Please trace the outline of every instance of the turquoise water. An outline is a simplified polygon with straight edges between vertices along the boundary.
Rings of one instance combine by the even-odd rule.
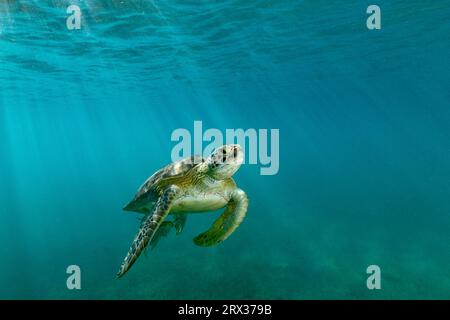
[[[450,70],[449,53],[450,7],[447,1],[378,1],[382,14],[382,30],[369,31],[366,27],[368,1],[190,1],[131,0],[127,1],[4,1],[0,5],[0,298],[7,299],[252,299],[380,299],[450,298]],[[142,257],[123,279],[114,277],[138,229],[139,215],[120,210],[147,177],[171,161],[172,131],[178,128],[192,129],[195,120],[202,120],[204,128],[280,128],[280,169],[278,175],[262,176],[257,165],[244,165],[235,176],[238,184],[251,199],[247,218],[238,230],[220,246],[205,249],[194,245],[191,238],[208,228],[219,212],[189,217],[184,233],[163,239],[155,250]],[[66,8],[71,2],[79,5],[82,11],[81,31],[66,29]],[[366,289],[366,267],[373,264],[381,266],[382,290],[372,291]],[[66,289],[66,267],[80,265],[82,290]]]

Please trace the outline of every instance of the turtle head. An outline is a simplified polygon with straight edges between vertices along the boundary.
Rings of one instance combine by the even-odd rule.
[[[244,159],[244,155],[242,149],[239,145],[233,145],[225,145],[215,150],[207,160],[209,175],[216,179],[221,180],[229,178],[239,169]]]

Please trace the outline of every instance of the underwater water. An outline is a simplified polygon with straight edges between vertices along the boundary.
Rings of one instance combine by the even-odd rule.
[[[376,1],[382,11],[382,30],[368,30],[366,25],[368,1],[271,1],[267,0],[177,1],[138,0],[120,1],[40,1],[5,0],[0,5],[0,299],[387,299],[450,298],[450,41],[450,7],[447,1]],[[275,175],[261,175],[259,165],[243,165],[234,177],[239,187],[247,192],[250,202],[245,222],[222,244],[209,248],[195,246],[191,239],[208,228],[220,212],[190,215],[182,235],[171,234],[141,258],[121,280],[114,277],[139,227],[140,214],[121,211],[144,180],[171,161],[171,133],[179,127],[192,131],[195,120],[202,121],[204,128],[280,129],[279,172]],[[82,13],[81,29],[69,30],[66,25],[68,5],[78,4]],[[67,266],[78,265],[81,269],[81,290],[67,290]],[[380,266],[382,290],[367,290],[367,266]]]

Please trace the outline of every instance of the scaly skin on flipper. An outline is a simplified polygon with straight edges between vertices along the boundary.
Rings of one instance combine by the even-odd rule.
[[[155,206],[152,214],[147,216],[142,223],[140,229],[133,242],[126,257],[125,258],[121,266],[117,275],[118,278],[122,277],[131,267],[152,239],[160,226],[170,211],[171,205],[178,191],[178,187],[172,186],[165,190],[162,196],[158,200]]]
[[[176,214],[174,219],[173,224],[176,230],[176,235],[180,234],[183,230],[186,223],[187,218],[187,214]]]
[[[232,198],[223,214],[214,222],[210,229],[194,238],[193,240],[196,245],[205,247],[217,245],[228,238],[240,225],[245,217],[248,206],[248,199],[244,191],[239,189],[233,192]]]
[[[149,246],[153,249],[156,247],[161,238],[166,237],[172,229],[174,226],[173,222],[171,221],[163,221],[158,229],[152,239],[149,243]]]

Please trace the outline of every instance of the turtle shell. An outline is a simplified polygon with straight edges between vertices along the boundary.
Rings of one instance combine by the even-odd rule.
[[[184,176],[192,169],[206,160],[200,156],[191,156],[178,161],[168,165],[155,173],[140,187],[134,199],[141,198],[146,195],[148,196],[149,192],[153,193],[158,190],[158,186],[164,183],[167,179],[180,178]],[[156,193],[149,198],[154,198],[158,196]]]

